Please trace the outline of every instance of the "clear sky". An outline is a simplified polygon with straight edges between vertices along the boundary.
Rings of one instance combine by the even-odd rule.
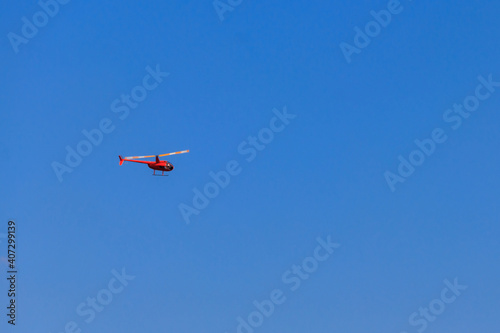
[[[2,65],[0,80],[1,144],[0,258],[7,256],[7,220],[14,219],[17,224],[16,328],[7,323],[8,286],[4,259],[0,286],[1,332],[230,332],[395,332],[498,332],[500,210],[499,205],[500,83],[500,4],[496,1],[362,1],[220,1],[215,9],[212,1],[71,1],[57,6],[47,0],[46,14],[40,14],[41,5],[33,1],[5,2],[2,8],[0,54]],[[191,152],[167,158],[175,167],[168,177],[153,177],[147,166],[130,163],[119,166],[118,156],[165,154],[186,149]],[[227,169],[228,163],[233,173],[224,189],[211,184],[213,174]],[[67,162],[67,148],[84,152],[85,156]],[[207,186],[211,198],[194,197]],[[95,133],[92,145],[81,131]],[[455,106],[465,102],[471,111]]]

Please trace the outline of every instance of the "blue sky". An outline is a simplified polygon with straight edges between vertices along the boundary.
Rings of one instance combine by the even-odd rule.
[[[9,32],[22,37],[23,17],[31,21],[42,8],[35,2],[5,3],[0,21],[2,70],[0,79],[2,199],[0,203],[0,256],[6,256],[7,220],[14,219],[17,224],[18,293],[16,327],[6,324],[7,282],[2,277],[2,331],[9,332],[238,332],[238,316],[246,320],[257,309],[252,302],[268,300],[273,289],[282,291],[285,299],[253,332],[496,332],[499,326],[498,305],[499,210],[495,200],[499,194],[499,132],[500,88],[495,88],[455,131],[442,114],[475,94],[479,76],[500,82],[499,3],[487,0],[444,2],[402,0],[391,21],[347,62],[340,43],[355,45],[355,27],[362,29],[374,19],[369,12],[387,10],[389,1],[362,1],[319,3],[292,1],[254,2],[237,0],[221,21],[212,1],[160,2],[92,1],[64,3],[36,34],[15,48],[9,40]],[[397,175],[400,155],[406,159],[418,148],[413,141],[428,139],[435,128],[441,128],[448,137],[392,192],[384,175],[388,171]],[[187,225],[179,209],[181,204],[193,206],[194,189],[202,190],[212,179],[208,173],[221,171],[234,159],[241,170]],[[52,163],[65,164],[67,145],[73,149],[86,138],[81,132],[94,130],[106,118],[114,129],[59,182]],[[141,86],[149,68],[170,73],[123,119],[110,108],[113,101]],[[285,109],[295,117],[249,163],[237,147],[268,128],[274,116]],[[176,169],[167,177],[150,177],[151,170],[137,164],[118,165],[118,156],[159,154],[188,149],[191,153],[168,158]],[[292,267],[309,261],[318,247],[317,237],[340,244],[326,260],[320,261],[296,291],[282,278]],[[430,321],[418,313],[419,324],[411,324],[408,318],[442,299],[442,290],[455,280],[468,287]],[[92,317],[78,314],[78,306],[98,296],[114,298]],[[129,277],[122,289],[117,287],[122,268]]]

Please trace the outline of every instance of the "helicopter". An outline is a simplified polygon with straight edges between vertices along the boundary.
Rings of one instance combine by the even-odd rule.
[[[169,172],[173,170],[174,166],[168,161],[164,160],[160,160],[160,157],[179,154],[186,153],[190,152],[188,150],[181,151],[165,154],[156,155],[140,156],[123,157],[119,155],[120,160],[119,165],[121,165],[125,162],[131,162],[147,164],[149,168],[154,170],[153,176],[169,176],[164,174],[164,172]],[[142,161],[137,159],[152,158],[150,157],[155,157],[155,161]],[[157,175],[155,171],[162,171],[161,175]]]

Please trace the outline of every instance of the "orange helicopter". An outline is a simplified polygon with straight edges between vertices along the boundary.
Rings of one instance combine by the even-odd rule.
[[[164,171],[169,172],[173,170],[174,166],[168,161],[164,160],[160,160],[160,157],[165,156],[180,154],[189,152],[189,150],[180,151],[166,154],[155,155],[141,156],[121,157],[123,156],[119,155],[120,162],[119,163],[121,166],[125,161],[129,162],[133,162],[147,164],[149,168],[153,169],[154,173],[152,174],[155,176],[167,176],[169,175],[164,175]],[[142,161],[136,159],[150,158],[155,156],[155,161]],[[156,175],[155,171],[162,171],[162,175]]]

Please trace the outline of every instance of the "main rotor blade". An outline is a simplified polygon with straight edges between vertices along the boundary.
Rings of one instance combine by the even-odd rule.
[[[165,156],[178,154],[187,153],[190,151],[188,150],[182,150],[184,151],[180,151],[171,153],[158,155],[159,156]]]
[[[136,159],[147,158],[154,157],[157,155],[151,155],[147,156],[136,156],[124,157],[124,159]]]
[[[182,150],[184,151],[180,151],[166,154],[156,155],[138,156],[123,157],[125,158],[123,159],[135,159],[150,158],[158,156],[166,156],[178,154],[184,153],[188,153],[190,151],[188,150]]]

